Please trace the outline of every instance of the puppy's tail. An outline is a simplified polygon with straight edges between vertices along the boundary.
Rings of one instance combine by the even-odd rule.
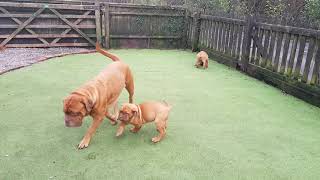
[[[172,105],[171,105],[164,100],[162,100],[165,105],[170,109],[172,109]]]
[[[105,50],[101,48],[101,47],[97,41],[96,46],[96,48],[97,52],[98,52],[107,57],[113,60],[114,61],[120,61],[120,58],[113,54],[112,54]]]

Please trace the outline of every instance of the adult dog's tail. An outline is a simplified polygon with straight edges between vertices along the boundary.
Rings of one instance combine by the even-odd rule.
[[[101,48],[101,47],[97,41],[96,46],[96,48],[97,52],[98,52],[111,59],[114,61],[120,61],[120,58],[113,54],[112,54],[105,50]]]

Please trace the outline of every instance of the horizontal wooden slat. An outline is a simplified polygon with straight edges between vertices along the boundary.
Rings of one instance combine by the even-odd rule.
[[[142,13],[126,12],[110,12],[110,15],[123,16],[130,16],[128,15],[133,16],[157,16],[172,17],[184,17],[184,15],[174,14],[162,14],[156,13],[158,14],[152,13]]]
[[[20,3],[4,2],[0,2],[0,6],[4,7],[8,7],[25,8],[46,8],[63,9],[67,9],[84,10],[93,10],[98,9],[100,8],[94,5],[75,5],[55,4],[31,3]]]
[[[47,3],[62,4],[60,3],[67,4],[94,4],[94,1],[90,0],[13,0],[16,2],[33,3]],[[108,2],[104,0],[98,0],[102,2],[104,2],[102,1]],[[5,0],[1,0],[3,1]]]
[[[33,14],[0,14],[0,18],[14,17],[19,18],[26,18],[31,16]],[[88,16],[80,15],[63,15],[64,18],[71,18],[76,19],[74,18],[89,19],[95,19],[95,16],[93,15],[86,15]],[[36,17],[38,18],[59,18],[55,15],[51,14],[41,14]]]
[[[181,6],[167,6],[151,5],[145,5],[131,4],[115,3],[108,3],[110,7],[114,7],[127,8],[137,8],[150,9],[167,10],[172,10],[185,11],[185,8]]]
[[[40,25],[27,25],[26,28],[44,29],[60,29],[71,28],[70,26],[66,25],[52,25],[42,24]],[[94,29],[97,27],[94,25],[76,25],[74,26],[80,29]],[[20,26],[18,25],[8,25],[0,24],[0,29],[12,29],[17,28]]]
[[[47,44],[49,45],[43,44],[7,44],[6,47],[21,48],[31,48],[48,47],[84,47],[93,46],[89,43],[59,43],[55,44]]]
[[[130,35],[110,35],[111,38],[118,39],[179,39],[183,37],[180,36],[146,36]]]
[[[208,15],[201,15],[200,18],[203,19],[215,21],[222,22],[237,24],[241,25],[245,25],[246,22],[243,20],[235,19],[220,17]]]
[[[293,27],[289,26],[275,25],[263,23],[257,23],[255,24],[261,28],[265,29],[270,30],[287,33],[292,34],[301,35],[305,36],[312,37],[320,38],[320,30],[307,29],[303,28]]]
[[[31,38],[82,38],[82,36],[77,34],[33,34],[35,35],[31,34],[25,34],[21,35],[17,35],[13,38],[21,38],[19,39],[24,38],[28,39]],[[11,35],[0,35],[0,39],[2,38],[6,38],[10,36]],[[96,34],[88,34],[89,37],[96,37]]]

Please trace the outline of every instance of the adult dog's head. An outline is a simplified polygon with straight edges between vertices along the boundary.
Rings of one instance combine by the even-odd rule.
[[[138,111],[138,109],[137,105],[129,103],[124,103],[121,107],[119,112],[119,116],[118,119],[123,122],[125,123],[129,123],[132,118],[137,115]]]
[[[91,100],[88,100],[88,98],[82,95],[78,94],[72,94],[70,95],[64,99],[63,104],[63,110],[65,115],[64,119],[65,121],[65,125],[68,127],[80,127],[82,124],[83,118],[90,113],[91,109],[92,111],[93,104]]]

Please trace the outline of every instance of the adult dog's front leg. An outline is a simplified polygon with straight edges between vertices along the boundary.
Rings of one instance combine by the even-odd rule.
[[[98,117],[94,117],[93,121],[91,125],[87,131],[81,142],[79,143],[78,148],[78,149],[82,149],[88,147],[88,146],[90,142],[91,138],[103,120],[103,117],[99,116]]]

